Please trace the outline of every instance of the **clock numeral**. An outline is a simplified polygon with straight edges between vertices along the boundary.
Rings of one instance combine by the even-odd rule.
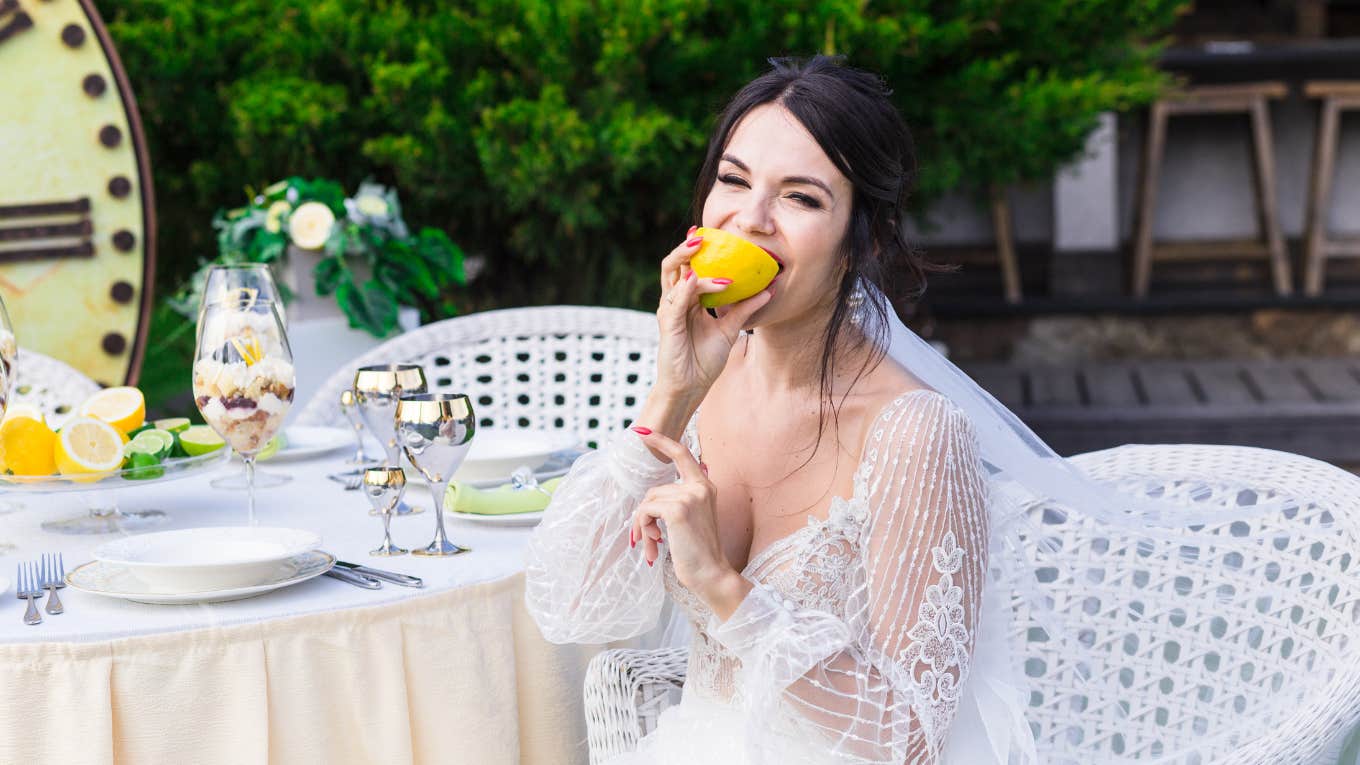
[[[19,9],[18,0],[0,0],[0,42],[3,42],[15,34],[19,32],[33,27],[33,21],[27,13]]]
[[[28,203],[12,205],[0,205],[0,263],[37,260],[94,257],[95,251],[90,239],[93,229],[89,216],[90,200],[83,197],[68,201]],[[74,216],[74,220],[50,220],[58,216]]]

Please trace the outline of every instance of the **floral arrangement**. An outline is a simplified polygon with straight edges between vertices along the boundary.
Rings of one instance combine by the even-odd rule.
[[[362,183],[354,195],[346,198],[341,184],[325,179],[308,180],[295,177],[273,184],[257,194],[248,191],[249,205],[216,213],[213,220],[218,250],[217,258],[203,264],[183,289],[169,301],[172,308],[189,318],[197,317],[198,300],[211,265],[250,262],[276,264],[314,252],[319,259],[312,271],[317,296],[333,295],[352,327],[383,337],[396,328],[399,305],[415,305],[426,320],[456,315],[450,294],[455,287],[466,284],[462,250],[437,228],[427,227],[412,235],[403,219],[396,191],[373,182]],[[292,299],[286,284],[278,284],[285,300]]]

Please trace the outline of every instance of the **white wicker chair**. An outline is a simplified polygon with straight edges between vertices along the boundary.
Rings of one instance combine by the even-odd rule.
[[[85,398],[99,390],[100,386],[92,379],[65,363],[44,355],[21,347],[16,362],[16,376],[11,392],[11,402],[29,404],[41,410],[53,427],[59,427]]]
[[[392,362],[418,363],[424,367],[431,392],[465,392],[471,395],[479,426],[508,429],[529,427],[576,432],[591,444],[632,422],[655,378],[657,334],[654,314],[624,309],[568,306],[552,306],[495,310],[440,321],[401,335],[371,350],[332,375],[298,415],[297,425],[345,425],[337,403],[341,392],[352,385],[355,370],[360,366]]]
[[[1329,465],[1297,455],[1247,447],[1137,445],[1074,456],[1085,471],[1103,480],[1224,508],[1254,502],[1256,496],[1308,498],[1282,514],[1205,529],[1221,540],[1189,549],[1174,541],[1150,545],[1036,502],[1028,507],[1036,528],[1059,548],[1036,573],[1054,595],[1055,618],[1081,627],[1073,640],[1049,642],[1025,602],[1015,598],[1016,627],[1010,639],[1032,687],[1029,714],[1042,762],[1127,762],[1174,755],[1173,762],[1286,764],[1333,762],[1360,709],[1360,591],[1356,556],[1360,554],[1360,478]],[[657,652],[614,650],[598,654],[588,669],[585,694],[592,764],[633,748],[683,681],[683,648]],[[1265,703],[1283,700],[1291,712],[1264,719]],[[1215,563],[1211,568],[1185,565],[1185,555]],[[1021,546],[1035,560],[1034,539]]]

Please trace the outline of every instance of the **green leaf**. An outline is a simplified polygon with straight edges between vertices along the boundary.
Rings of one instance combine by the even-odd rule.
[[[348,274],[340,258],[325,257],[320,260],[313,269],[313,273],[317,294],[323,296],[329,295],[335,292],[341,280]]]

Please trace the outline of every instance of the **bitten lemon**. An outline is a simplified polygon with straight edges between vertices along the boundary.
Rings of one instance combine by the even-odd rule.
[[[122,467],[124,459],[123,435],[111,425],[95,418],[82,416],[70,419],[63,427],[60,435],[55,444],[54,454],[57,471],[64,475],[76,475],[116,470]]]
[[[6,418],[0,426],[0,450],[5,468],[17,475],[50,475],[56,471],[53,450],[56,437],[52,430],[40,419],[28,416],[20,415]]]
[[[700,278],[731,278],[733,283],[722,292],[702,295],[700,302],[707,309],[738,302],[754,295],[765,289],[779,272],[779,265],[765,250],[738,236],[718,229],[698,228],[694,235],[704,237],[699,250],[691,259],[690,266]]]
[[[107,388],[97,392],[85,400],[76,411],[79,416],[93,417],[111,425],[122,434],[126,435],[130,431],[140,427],[145,421],[145,400],[141,391],[133,386]]]

